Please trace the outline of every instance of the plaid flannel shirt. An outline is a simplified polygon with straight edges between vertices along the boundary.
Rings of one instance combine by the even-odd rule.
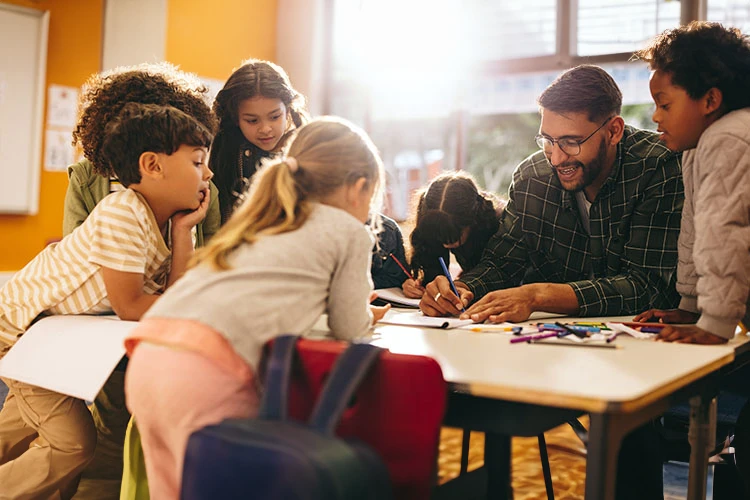
[[[501,220],[500,228],[487,245],[480,264],[460,277],[478,299],[491,291],[536,282],[568,283],[576,293],[580,316],[600,316],[634,314],[650,308],[676,308],[680,298],[675,289],[678,238],[684,195],[679,154],[672,153],[659,142],[656,134],[626,126],[623,138],[617,147],[617,160],[610,175],[590,207],[590,236],[583,227],[574,194],[565,191],[541,150],[524,160],[515,171],[509,193],[510,199]]]

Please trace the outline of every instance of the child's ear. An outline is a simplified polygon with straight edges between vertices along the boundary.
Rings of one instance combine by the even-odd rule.
[[[366,189],[367,179],[364,177],[360,177],[353,183],[349,185],[348,194],[349,202],[354,206],[358,206],[361,199],[361,193]]]
[[[722,91],[715,87],[713,87],[707,91],[703,98],[704,100],[704,110],[706,115],[713,113],[718,110],[722,106],[723,102],[723,96]]]
[[[163,173],[158,154],[150,151],[145,151],[139,158],[139,169],[142,177],[156,178],[162,176]]]

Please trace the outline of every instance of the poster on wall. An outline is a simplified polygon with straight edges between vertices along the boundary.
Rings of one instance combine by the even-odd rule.
[[[54,127],[63,128],[71,130],[75,127],[77,110],[78,93],[78,89],[74,87],[55,85],[48,86],[47,127]]]
[[[77,105],[79,92],[78,88],[51,84],[48,88],[47,103],[47,118],[45,136],[44,159],[44,169],[48,171],[59,171],[64,172],[68,166],[76,161],[76,153],[72,143],[72,132],[75,126],[77,118]]]

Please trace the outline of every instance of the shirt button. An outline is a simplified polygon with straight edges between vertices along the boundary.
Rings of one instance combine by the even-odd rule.
[[[252,152],[248,149],[246,149],[245,151],[244,149],[244,154],[246,157],[250,157],[251,153]]]

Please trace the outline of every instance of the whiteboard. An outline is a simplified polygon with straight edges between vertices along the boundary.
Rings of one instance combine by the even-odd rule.
[[[0,213],[33,214],[38,213],[43,123],[44,93],[46,71],[49,12],[0,3],[0,180]]]

